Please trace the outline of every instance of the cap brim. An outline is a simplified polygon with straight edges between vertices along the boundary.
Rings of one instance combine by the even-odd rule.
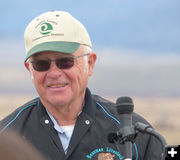
[[[27,61],[29,57],[30,57],[35,54],[38,53],[46,51],[50,51],[64,53],[71,54],[73,53],[79,48],[80,44],[75,42],[68,42],[57,41],[53,42],[47,42],[39,44],[33,47],[32,49],[27,52],[27,55],[25,61]]]

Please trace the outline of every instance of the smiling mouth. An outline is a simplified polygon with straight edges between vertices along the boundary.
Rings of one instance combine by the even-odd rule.
[[[66,86],[67,85],[69,84],[67,83],[63,83],[59,84],[50,85],[47,87],[54,88],[61,88]]]

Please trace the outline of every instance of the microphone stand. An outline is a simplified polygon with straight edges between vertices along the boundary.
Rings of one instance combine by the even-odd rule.
[[[124,153],[125,157],[124,160],[132,160],[132,145],[135,141],[137,136],[137,132],[135,130],[133,125],[129,125],[131,126],[126,126],[121,128],[117,133],[118,138],[119,138],[118,140],[120,144],[124,144],[124,148],[125,152]]]
[[[135,130],[134,131],[134,126],[132,125],[128,126],[126,126],[121,128],[119,131],[120,132],[117,132],[119,138],[119,142],[120,144],[124,144],[125,154],[124,152],[125,158],[124,160],[132,160],[132,145],[135,141],[137,134]]]
[[[132,145],[135,141],[137,137],[139,132],[148,134],[153,136],[157,138],[160,142],[163,149],[163,152],[161,154],[161,160],[164,160],[165,158],[165,147],[167,144],[163,136],[162,136],[152,128],[151,127],[151,126],[144,124],[140,122],[136,122],[134,126],[132,125],[123,127],[117,132],[116,133],[117,136],[112,137],[113,141],[113,144],[114,142],[119,149],[118,144],[118,143],[126,145],[125,146],[125,152],[124,154],[125,156],[124,160],[132,160]]]
[[[166,141],[162,135],[161,135],[157,132],[151,127],[148,125],[144,124],[140,122],[136,122],[138,123],[135,123],[135,130],[136,130],[142,133],[146,133],[151,135],[157,138],[160,142],[163,149],[163,152],[161,154],[161,160],[164,160],[165,158],[165,148],[167,144]]]

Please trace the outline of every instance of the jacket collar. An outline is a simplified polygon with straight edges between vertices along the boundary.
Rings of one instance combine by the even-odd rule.
[[[89,89],[89,88],[86,89],[85,98],[85,102],[82,112],[86,113],[87,114],[92,118],[94,119],[95,117],[96,108],[96,104]],[[40,99],[39,98],[38,105],[40,107],[39,110],[41,107],[41,112],[38,113],[40,114],[39,117],[43,117],[43,116],[47,115],[47,112],[45,108]]]
[[[94,119],[95,117],[96,108],[96,104],[89,89],[87,87],[85,97],[85,102],[82,112],[84,112],[90,116],[90,117]]]

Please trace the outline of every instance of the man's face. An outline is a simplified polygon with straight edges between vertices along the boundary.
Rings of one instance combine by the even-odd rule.
[[[92,53],[85,58],[89,59],[86,61],[84,57],[79,58],[75,60],[74,65],[72,68],[66,69],[59,69],[56,65],[54,61],[52,62],[51,63],[49,70],[41,72],[34,70],[31,63],[26,62],[25,64],[26,68],[30,71],[31,75],[33,78],[33,82],[38,93],[44,105],[56,106],[57,107],[62,106],[69,105],[79,100],[83,99],[88,82],[88,77],[92,75],[92,72],[96,58],[96,54]],[[43,53],[39,53],[34,56],[30,58],[30,61],[37,60],[53,60],[64,57],[71,56],[73,56],[71,55],[58,53],[56,52],[41,52]],[[73,54],[74,56],[78,56],[84,54],[84,50],[82,46],[80,46],[80,48],[74,53]]]

